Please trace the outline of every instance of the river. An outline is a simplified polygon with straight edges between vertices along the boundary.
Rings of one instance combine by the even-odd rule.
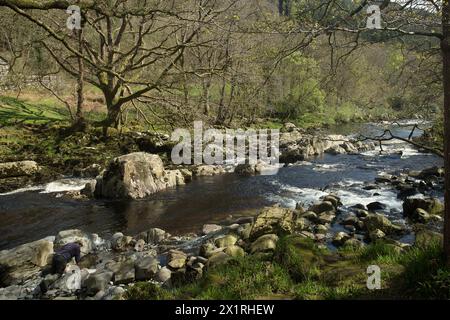
[[[382,154],[377,150],[357,155],[327,155],[282,168],[277,175],[246,177],[240,177],[233,174],[211,177],[201,177],[184,186],[158,193],[147,199],[136,201],[105,201],[95,200],[83,201],[67,199],[57,195],[59,191],[80,189],[85,181],[70,178],[43,186],[36,186],[0,196],[0,249],[6,249],[55,234],[62,230],[76,228],[105,236],[119,231],[132,235],[153,227],[159,227],[173,234],[181,234],[199,231],[203,224],[223,220],[230,215],[245,215],[258,208],[275,203],[288,207],[295,207],[296,202],[302,202],[306,206],[318,200],[321,196],[333,192],[340,196],[343,203],[343,210],[357,203],[367,204],[376,200],[384,203],[388,206],[384,212],[392,221],[404,223],[401,212],[402,203],[393,190],[379,186],[374,190],[363,190],[364,186],[373,182],[376,176],[384,172],[400,172],[404,170],[419,170],[430,167],[443,165],[442,159],[434,155],[419,152],[406,143],[392,140],[384,149]],[[395,134],[404,137],[409,135],[411,128],[388,124],[361,124],[330,128],[328,132],[339,134],[356,134],[361,133],[372,136],[382,133],[385,127],[391,128]],[[421,135],[421,131],[417,130],[414,135]],[[443,197],[437,190],[435,196]],[[339,225],[333,225],[334,230],[339,229]]]

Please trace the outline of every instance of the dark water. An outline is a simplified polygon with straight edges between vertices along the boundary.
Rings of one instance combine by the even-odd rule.
[[[436,165],[442,165],[442,160],[434,155],[419,153],[404,144],[394,144],[386,148],[387,153],[381,155],[376,151],[361,155],[329,155],[300,164],[279,169],[278,175],[249,177],[241,177],[231,174],[214,177],[200,178],[185,186],[159,193],[145,200],[124,202],[98,201],[80,201],[58,198],[53,194],[48,194],[32,191],[0,196],[0,250],[45,237],[66,229],[76,228],[105,235],[120,231],[129,234],[135,234],[153,227],[162,228],[174,234],[198,232],[203,224],[222,220],[231,214],[245,214],[249,211],[273,203],[281,203],[286,206],[293,206],[298,201],[308,203],[316,201],[323,193],[320,189],[329,188],[325,192],[343,190],[342,194],[344,205],[373,200],[372,194],[361,189],[361,183],[370,182],[381,172],[409,169],[418,170]],[[375,135],[382,132],[380,125],[359,125],[329,129],[338,133],[351,133],[362,132],[367,135]],[[391,211],[398,210],[399,203],[393,193],[388,190],[379,190],[379,199],[389,204]],[[395,128],[395,134],[409,136],[410,128]]]

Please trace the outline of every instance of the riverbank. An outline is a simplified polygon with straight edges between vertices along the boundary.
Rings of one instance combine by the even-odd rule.
[[[158,206],[171,207],[169,198],[184,192],[188,197],[180,200],[180,207],[171,208],[171,212],[179,211],[182,216],[168,223],[198,224],[199,217],[186,214],[185,207],[198,198],[191,191],[204,185],[203,175],[213,178],[200,194],[219,209],[222,204],[208,193],[219,181],[216,177],[225,176],[231,188],[237,188],[238,196],[225,197],[222,189],[216,198],[228,205],[260,197],[258,186],[279,186],[267,204],[258,203],[248,216],[230,210],[226,220],[223,214],[208,213],[218,222],[196,229],[192,233],[178,232],[173,236],[160,228],[143,229],[148,200],[126,202],[126,206],[136,207],[136,223],[141,229],[136,232],[114,232],[105,236],[85,231],[57,229],[53,236],[4,251],[0,253],[2,298],[43,299],[230,298],[299,298],[304,299],[327,298],[390,297],[398,293],[404,298],[415,293],[389,292],[396,284],[390,282],[391,276],[383,280],[389,291],[368,291],[365,286],[367,262],[383,264],[383,269],[392,270],[392,279],[404,280],[411,276],[404,273],[407,264],[414,265],[421,256],[439,258],[439,245],[433,245],[442,230],[441,203],[443,178],[441,168],[413,171],[407,167],[420,168],[419,160],[430,165],[430,158],[397,145],[380,154],[372,145],[359,145],[342,136],[319,138],[288,124],[283,130],[280,148],[290,164],[275,176],[258,176],[256,168],[242,167],[227,175],[225,169],[216,167],[180,168],[164,167],[164,161],[156,156],[143,153],[129,155],[127,161],[136,161],[140,157],[151,157],[153,169],[146,174],[165,188],[167,182],[178,184],[194,177],[191,190],[184,185],[154,194],[152,198],[162,197]],[[73,265],[61,279],[44,274],[55,248],[75,239],[84,240],[86,250],[81,268]],[[91,194],[79,189],[50,193],[47,197],[66,213],[73,206],[79,216],[79,203],[95,207],[103,204],[89,198],[96,187],[89,183]],[[439,278],[442,268],[438,262],[438,268],[422,265],[430,281],[448,281]],[[120,167],[107,165],[102,176],[118,182],[115,172]],[[353,178],[362,179],[362,183],[341,180],[342,170],[350,171]],[[323,160],[307,161],[312,156],[324,155]],[[125,208],[118,207],[121,216],[130,215]],[[70,205],[60,205],[62,198],[70,199]],[[29,217],[31,208],[24,203],[24,211]],[[5,209],[13,205],[7,195]],[[386,166],[380,159],[386,159],[391,166],[390,171]],[[15,195],[20,201],[25,195],[19,192]],[[300,180],[302,188],[295,187],[296,179]],[[145,190],[152,190],[144,183],[139,185]],[[90,213],[89,220],[95,219],[99,215]],[[100,178],[105,185],[111,185],[106,179]],[[245,198],[245,190],[250,190],[249,198]],[[52,214],[52,225],[56,218],[54,210]],[[305,257],[311,258],[303,268]],[[138,165],[132,164],[133,168],[140,172]],[[52,234],[45,227],[45,235]],[[243,273],[244,281],[237,280]],[[110,223],[102,218],[101,224]]]

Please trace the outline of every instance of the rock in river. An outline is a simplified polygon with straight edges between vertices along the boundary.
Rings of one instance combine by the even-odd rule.
[[[98,178],[95,190],[95,195],[99,197],[115,199],[140,199],[165,189],[179,185],[184,183],[184,178],[179,170],[168,171],[164,170],[163,162],[159,156],[142,152],[138,152],[118,157],[111,161],[102,176]]]
[[[403,228],[399,226],[393,224],[389,219],[382,215],[378,214],[370,214],[369,216],[365,218],[364,222],[366,227],[369,232],[370,233],[378,229],[382,231],[384,233],[388,235],[401,233],[403,230]]]
[[[425,210],[428,214],[441,214],[444,209],[443,205],[438,199],[432,198],[421,199],[419,198],[409,198],[404,201],[403,206],[403,212],[404,216],[408,217],[412,217],[418,208]]]
[[[6,178],[17,177],[27,176],[31,176],[39,172],[40,169],[38,165],[35,161],[19,161],[21,162],[16,162],[0,163],[0,179]]]

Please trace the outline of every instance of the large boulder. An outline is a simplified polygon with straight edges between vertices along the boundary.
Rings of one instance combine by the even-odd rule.
[[[176,170],[172,171],[168,171],[164,170],[163,162],[159,156],[142,152],[138,152],[118,157],[112,160],[103,174],[97,181],[95,191],[95,195],[99,197],[115,199],[140,199],[165,189],[179,185],[184,183],[184,178],[180,171]]]
[[[410,217],[414,216],[416,209],[423,209],[428,213],[433,215],[436,214],[440,214],[443,212],[444,208],[443,204],[437,199],[433,198],[419,199],[421,198],[409,198],[404,201],[403,206],[403,213],[405,217]]]
[[[430,220],[431,220],[432,216],[426,211],[424,209],[418,208],[414,211],[414,212],[412,216],[410,217],[413,222],[426,223]]]
[[[156,281],[163,283],[168,282],[166,281],[170,280],[172,274],[171,270],[166,267],[163,267],[156,273],[155,278]]]
[[[264,210],[258,215],[250,233],[250,239],[256,239],[262,235],[270,233],[275,234],[279,236],[287,235],[292,233],[295,227],[294,212],[289,209],[277,207],[270,207],[262,209]]]
[[[249,176],[262,174],[264,172],[269,172],[270,169],[271,171],[271,167],[266,163],[262,161],[258,161],[258,163],[254,164],[240,164],[235,168],[234,172],[239,175],[244,176]]]
[[[224,253],[225,253],[230,256],[235,258],[236,257],[244,257],[245,255],[245,251],[240,247],[236,245],[232,245],[234,246],[230,246],[226,248],[225,247]]]
[[[380,214],[370,214],[369,216],[365,218],[364,222],[367,229],[369,233],[374,232],[372,231],[380,230],[387,235],[396,234],[402,233],[403,229],[401,226],[395,225],[387,218],[384,216]]]
[[[89,253],[95,249],[97,245],[102,241],[98,236],[88,234],[78,229],[73,229],[69,230],[60,231],[56,237],[55,242],[55,250],[69,243],[74,243],[72,242],[80,241],[83,245],[81,248],[81,254],[84,255]]]
[[[50,238],[43,239],[33,242],[22,245],[17,247],[10,250],[6,250],[0,251],[0,265],[6,266],[8,268],[23,267],[30,264],[35,266],[42,267],[46,266],[50,262],[50,258],[53,253],[53,239],[49,237]]]
[[[38,165],[35,161],[21,161],[17,162],[0,163],[0,179],[7,178],[27,176],[31,176],[39,172],[40,169]]]
[[[138,239],[142,239],[143,240],[147,243],[152,245],[161,243],[161,242],[170,237],[170,234],[166,233],[167,232],[163,230],[158,228],[152,228],[147,231],[139,234]]]

